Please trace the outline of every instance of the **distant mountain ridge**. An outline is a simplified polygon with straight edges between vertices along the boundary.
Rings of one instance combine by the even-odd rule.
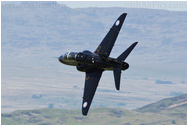
[[[31,125],[29,124],[36,125],[42,124],[47,125],[55,125],[80,124],[84,125],[93,124],[107,125],[108,124],[118,125],[122,124],[127,125],[152,125],[156,124],[161,125],[169,125],[174,124],[179,125],[183,125],[187,124],[187,94],[183,95],[179,96],[162,100],[156,103],[151,104],[146,106],[141,109],[137,109],[136,111],[131,111],[123,109],[109,108],[92,108],[88,116],[87,117],[83,117],[80,110],[71,110],[49,109],[45,109],[25,110],[21,111],[23,110],[13,112],[9,114],[1,114],[2,120],[2,125],[8,125],[12,124],[17,125]],[[155,109],[156,105],[158,106],[165,106],[165,110],[163,107],[161,108]],[[147,109],[148,107],[150,110],[149,112]],[[177,105],[173,107],[172,106],[172,105]],[[180,105],[179,103],[184,103]],[[154,109],[154,111],[151,110]]]
[[[162,10],[131,8],[89,8],[71,9],[65,5],[59,4],[56,2],[31,2],[20,2],[21,6],[11,6],[11,4],[16,4],[16,2],[3,2],[2,11],[2,56],[5,57],[11,53],[7,49],[14,49],[16,55],[22,57],[22,53],[21,48],[26,48],[35,51],[36,47],[43,47],[49,49],[48,53],[45,55],[55,55],[55,49],[56,52],[64,50],[64,51],[81,49],[79,51],[87,49],[94,51],[106,34],[116,18],[123,13],[128,13],[123,27],[115,45],[115,47],[112,51],[113,56],[119,55],[124,50],[118,49],[122,46],[126,48],[125,43],[127,46],[131,43],[138,41],[139,45],[135,51],[136,57],[139,61],[141,65],[153,68],[151,64],[146,63],[143,61],[151,61],[157,67],[162,67],[163,72],[159,74],[166,73],[166,69],[171,70],[175,69],[177,71],[172,73],[179,75],[185,73],[183,68],[176,69],[173,66],[181,67],[185,65],[186,60],[186,12],[174,12]],[[27,61],[31,62],[34,60],[28,58]],[[28,55],[34,55],[32,51],[31,54],[25,53]],[[39,48],[40,52],[45,50]],[[11,60],[16,60],[19,58],[15,57],[16,59]],[[161,66],[157,65],[161,64]]]

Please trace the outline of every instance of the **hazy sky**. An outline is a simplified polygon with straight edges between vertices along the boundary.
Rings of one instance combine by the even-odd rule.
[[[187,2],[185,1],[64,1],[59,3],[63,3],[72,8],[76,8],[91,7],[122,7],[139,8],[143,8],[158,9],[162,9],[174,11],[186,11],[187,9]]]

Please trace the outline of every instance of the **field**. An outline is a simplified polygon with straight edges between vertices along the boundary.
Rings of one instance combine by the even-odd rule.
[[[129,110],[113,108],[92,108],[89,113],[86,117],[81,115],[81,109],[73,110],[51,109],[43,109],[23,110],[17,111],[7,114],[2,114],[2,120],[1,120],[3,125],[7,125],[11,124],[18,125],[31,125],[29,124],[36,125],[63,125],[73,124],[71,125],[78,124],[87,125],[91,124],[100,125],[109,125],[107,124],[115,125],[119,124],[126,125],[150,125],[154,124],[163,125],[169,125],[173,124],[180,125],[186,125],[187,123],[187,94],[183,95],[172,98],[165,99],[155,103],[131,111]],[[175,101],[173,100],[176,99]]]

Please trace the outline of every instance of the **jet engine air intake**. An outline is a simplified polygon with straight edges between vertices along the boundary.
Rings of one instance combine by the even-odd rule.
[[[82,61],[85,60],[86,57],[84,53],[83,55],[82,51],[81,53],[78,53],[76,57],[77,62],[78,61]]]

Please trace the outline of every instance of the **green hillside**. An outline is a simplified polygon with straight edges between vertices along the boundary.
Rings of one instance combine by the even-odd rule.
[[[185,94],[171,98],[167,98],[155,103],[147,105],[141,108],[136,109],[136,111],[141,112],[155,112],[153,113],[159,112],[163,110],[165,110],[170,109],[175,107],[176,108],[184,106],[186,107],[187,105],[187,94]]]
[[[113,124],[132,124],[137,125],[143,124],[147,125],[152,124],[179,124],[179,125],[183,124],[187,124],[187,108],[186,95],[176,97],[163,100],[153,104],[151,104],[142,108],[137,109],[133,111],[123,109],[107,108],[91,108],[91,109],[87,117],[82,116],[81,114],[81,110],[72,110],[50,109],[43,109],[27,110],[23,110],[17,111],[7,114],[2,114],[2,125],[12,125],[10,124],[18,125],[16,124],[23,125],[31,125],[29,124],[35,125],[50,124],[48,125],[54,124],[52,125],[61,124],[84,124],[82,125],[89,124],[99,124],[101,125],[106,124],[104,125]],[[155,108],[157,107],[155,106],[166,106],[161,109],[160,108],[160,107]]]
[[[169,117],[174,119],[172,123],[175,124],[187,124],[187,94],[185,94],[171,98],[164,99],[158,102],[144,106],[144,107],[136,109],[135,111],[143,113],[157,113],[161,115]]]
[[[150,113],[141,113],[127,110],[119,109],[101,108],[97,108],[95,109],[91,109],[90,113],[87,117],[83,117],[81,114],[80,110],[70,110],[50,109],[31,110],[17,111],[10,114],[2,114],[2,125],[7,124],[5,125],[12,124],[17,125],[17,124],[21,125],[30,124],[58,124],[102,124],[100,125],[107,124],[155,124],[153,123],[160,124],[172,124],[174,120],[168,117],[156,114]]]

